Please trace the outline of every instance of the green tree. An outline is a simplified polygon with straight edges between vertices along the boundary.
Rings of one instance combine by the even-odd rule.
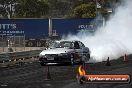
[[[71,2],[68,0],[48,0],[48,1],[50,8],[50,14],[49,15],[53,17],[64,17],[62,16],[67,15],[72,8],[71,7]]]
[[[86,4],[82,4],[76,7],[75,8],[73,11],[72,16],[75,18],[93,18],[97,15],[96,14],[95,4],[91,2],[91,3]]]
[[[0,15],[2,15],[2,17],[7,18],[12,18],[13,13],[12,8],[13,10],[16,4],[16,0],[0,0]]]
[[[49,6],[47,2],[44,0],[19,0],[18,2],[19,4],[16,10],[17,10],[16,13],[16,17],[27,18],[34,18],[32,17],[36,18],[40,18],[39,17],[47,15],[49,10]]]

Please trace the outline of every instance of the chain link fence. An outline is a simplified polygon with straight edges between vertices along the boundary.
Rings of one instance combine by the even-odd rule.
[[[25,36],[1,36],[0,39],[0,45],[1,49],[0,47],[0,52],[8,52],[8,48],[9,49],[12,51],[18,51],[18,47],[20,51],[24,50],[25,46]]]
[[[0,53],[5,52],[10,52],[21,51],[25,51],[36,50],[44,48],[49,46],[49,44],[50,40],[48,39],[30,39],[26,40],[25,37],[26,36],[0,36]]]

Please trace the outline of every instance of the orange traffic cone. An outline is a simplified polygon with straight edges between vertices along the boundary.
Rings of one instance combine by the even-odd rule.
[[[106,66],[111,66],[109,59],[109,56],[106,63]]]
[[[123,60],[124,62],[128,62],[128,58],[126,54],[125,53]]]

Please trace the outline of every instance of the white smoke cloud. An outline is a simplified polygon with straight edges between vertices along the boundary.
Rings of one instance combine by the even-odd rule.
[[[71,40],[79,40],[83,42],[86,46],[90,48],[91,52],[91,61],[97,62],[106,61],[106,60],[109,56],[111,61],[111,59],[115,59],[119,57],[124,55],[125,54],[132,54],[132,9],[131,11],[132,5],[132,0],[125,0],[125,3],[121,6],[119,6],[115,11],[117,12],[110,17],[109,21],[106,22],[106,25],[99,28],[98,29],[95,34],[96,35],[92,36],[86,33],[80,33],[77,35],[68,35],[66,39]]]

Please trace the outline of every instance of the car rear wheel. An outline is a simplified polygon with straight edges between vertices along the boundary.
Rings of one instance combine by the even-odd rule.
[[[71,53],[71,65],[74,65],[75,64],[74,59],[74,57]]]
[[[91,59],[90,58],[90,54],[87,54],[87,58]]]
[[[40,63],[41,66],[45,66],[46,64],[42,62],[40,62]]]
[[[85,63],[87,62],[87,57],[85,55],[81,58],[80,65],[83,65],[81,66],[85,67]]]

